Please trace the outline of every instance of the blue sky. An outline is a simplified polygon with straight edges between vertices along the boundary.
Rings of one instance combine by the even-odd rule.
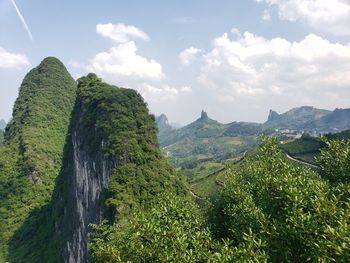
[[[74,1],[14,0],[32,35],[31,39],[14,7],[12,0],[0,0],[0,117],[6,120],[10,118],[14,101],[18,94],[18,89],[25,74],[47,56],[56,56],[65,64],[75,79],[91,71],[95,72],[107,82],[117,85],[136,89],[143,95],[153,114],[165,113],[171,122],[188,123],[199,116],[201,109],[205,109],[212,118],[225,122],[239,120],[263,122],[267,118],[268,110],[272,109],[283,112],[293,107],[308,105],[323,108],[350,107],[350,0],[286,0],[176,1]]]

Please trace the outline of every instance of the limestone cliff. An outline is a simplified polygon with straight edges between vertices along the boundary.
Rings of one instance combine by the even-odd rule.
[[[102,212],[102,205],[100,201],[103,190],[107,188],[112,171],[116,166],[116,161],[112,159],[108,159],[104,158],[103,149],[104,143],[103,139],[99,140],[96,144],[92,145],[90,141],[91,136],[97,138],[99,137],[95,129],[89,129],[84,125],[84,121],[86,110],[81,102],[78,98],[70,139],[71,147],[71,153],[65,168],[65,180],[67,183],[66,190],[66,202],[64,223],[63,227],[65,228],[64,261],[69,263],[84,262],[88,261],[87,245],[88,243],[88,235],[87,235],[89,224],[97,223],[101,220]]]
[[[149,114],[146,104],[138,93],[133,90],[114,87],[102,82],[95,74],[91,74],[78,80],[78,93],[71,123],[70,134],[67,144],[68,151],[65,157],[64,168],[62,173],[64,184],[61,195],[64,201],[63,236],[63,261],[69,263],[88,262],[88,250],[90,224],[97,224],[104,218],[114,222],[129,212],[131,208],[143,207],[147,206],[153,196],[165,190],[174,191],[184,191],[174,169],[170,167],[160,152],[156,135],[156,128],[154,116]]]

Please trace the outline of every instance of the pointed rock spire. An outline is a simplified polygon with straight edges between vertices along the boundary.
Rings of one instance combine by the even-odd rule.
[[[200,119],[203,120],[208,119],[209,118],[207,113],[203,110],[201,111],[201,115]]]
[[[271,121],[277,118],[279,115],[276,111],[270,110],[269,113],[267,121]]]

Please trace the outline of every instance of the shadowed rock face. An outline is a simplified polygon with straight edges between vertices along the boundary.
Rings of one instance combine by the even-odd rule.
[[[266,121],[271,121],[278,118],[279,116],[279,114],[275,111],[271,110],[269,111],[268,120]]]
[[[209,118],[207,112],[206,112],[203,110],[202,110],[200,119],[203,120],[205,120]]]
[[[102,149],[104,144],[103,140],[97,143],[100,147],[93,146],[89,141],[94,130],[86,130],[83,124],[84,110],[81,105],[77,105],[75,120],[71,132],[71,139],[70,152],[67,165],[67,169],[65,172],[67,188],[66,195],[67,204],[66,204],[64,221],[65,235],[64,261],[71,263],[88,262],[88,234],[89,225],[100,222],[102,215],[101,195],[103,190],[107,188],[112,171],[116,167],[116,162],[112,160],[106,160],[103,155]]]

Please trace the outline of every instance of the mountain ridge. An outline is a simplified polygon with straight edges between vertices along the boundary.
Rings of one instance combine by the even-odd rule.
[[[94,73],[75,81],[57,58],[48,57],[26,75],[21,86],[13,111],[13,118],[7,127],[5,134],[5,145],[0,148],[0,262],[63,262],[76,263],[88,261],[89,223],[99,224],[103,218],[112,224],[129,216],[134,209],[145,209],[153,197],[163,191],[186,196],[187,188],[182,178],[161,154],[157,138],[157,130],[154,116],[149,113],[147,106],[140,94],[134,90],[116,87],[103,82]]]

